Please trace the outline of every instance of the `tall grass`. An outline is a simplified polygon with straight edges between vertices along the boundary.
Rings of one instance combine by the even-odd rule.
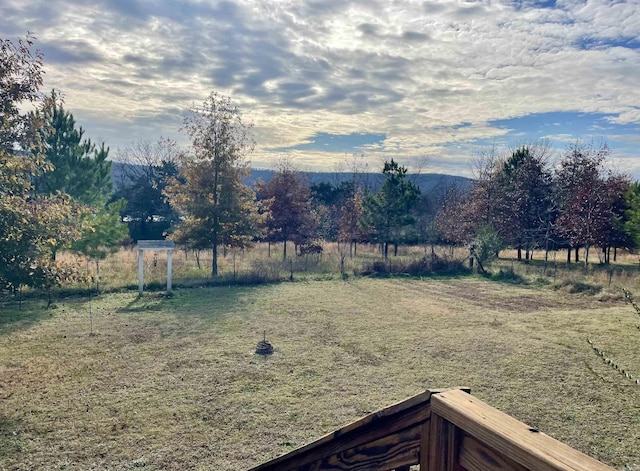
[[[179,248],[173,251],[173,284],[175,288],[227,284],[257,284],[292,280],[345,278],[376,273],[398,273],[416,275],[438,272],[446,275],[464,273],[469,253],[467,248],[435,247],[435,259],[429,246],[399,246],[397,255],[384,260],[378,244],[359,244],[355,252],[350,252],[349,247],[335,243],[324,243],[322,255],[296,256],[290,247],[287,260],[282,260],[282,244],[258,243],[247,249],[229,249],[220,251],[218,278],[211,279],[211,251],[195,251]],[[505,250],[488,266],[496,281],[549,285],[574,292],[598,293],[602,291],[616,292],[621,285],[636,291],[640,289],[640,263],[637,255],[620,251],[616,261],[608,265],[593,263],[586,267],[581,263],[566,264],[566,251],[550,252],[546,259],[543,251],[535,251],[530,261],[517,261],[515,250]],[[65,286],[58,290],[59,294],[89,292],[107,292],[138,289],[138,252],[136,246],[123,249],[98,263],[70,253],[58,254],[61,260],[83,267],[91,282]],[[167,251],[145,251],[143,255],[145,290],[162,290],[166,284]],[[434,268],[434,260],[443,262]],[[580,252],[580,259],[584,261],[584,253]]]

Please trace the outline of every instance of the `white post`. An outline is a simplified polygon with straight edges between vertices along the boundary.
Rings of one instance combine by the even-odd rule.
[[[143,250],[139,248],[138,253],[138,273],[139,295],[143,295]]]
[[[172,252],[174,252],[170,249],[168,250],[167,267],[167,292],[171,292],[172,290]]]

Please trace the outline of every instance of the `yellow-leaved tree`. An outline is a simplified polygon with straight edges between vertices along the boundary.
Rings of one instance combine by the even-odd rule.
[[[250,242],[256,227],[257,212],[254,192],[243,181],[250,171],[247,157],[254,145],[251,133],[251,126],[243,123],[240,111],[232,102],[231,98],[213,92],[200,107],[192,107],[184,121],[183,128],[191,139],[190,149],[180,156],[180,171],[178,177],[170,178],[165,191],[171,204],[181,214],[181,220],[172,236],[174,240],[198,249],[209,247],[213,253],[211,276],[218,276],[218,250],[220,246],[241,247]]]
[[[14,291],[25,285],[49,289],[59,283],[74,276],[74,271],[52,260],[51,255],[56,248],[66,246],[79,237],[82,230],[75,221],[80,220],[83,210],[82,206],[74,204],[69,196],[61,193],[38,197],[34,191],[33,183],[36,178],[53,169],[38,149],[42,148],[38,131],[45,125],[42,116],[37,110],[43,103],[39,90],[42,83],[43,70],[42,53],[33,49],[34,39],[30,34],[23,39],[18,39],[16,43],[8,39],[0,39],[0,287]],[[28,104],[35,108],[37,112],[24,112]]]

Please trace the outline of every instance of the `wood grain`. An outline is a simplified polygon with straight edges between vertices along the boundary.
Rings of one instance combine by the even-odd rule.
[[[458,452],[459,446],[459,430],[451,423],[441,417],[432,414],[431,421],[429,450],[428,469],[432,471],[461,471]]]
[[[504,413],[489,406],[473,396],[459,391],[451,390],[432,396],[431,403],[433,414],[442,417],[490,448],[528,469],[546,471],[612,471],[613,469],[598,461],[589,457]]]
[[[394,471],[408,471],[410,466],[419,464],[422,471],[613,471],[613,469],[491,407],[469,394],[468,388],[436,392],[429,391],[369,415],[332,433],[306,446],[254,468],[250,471]]]
[[[527,471],[527,469],[514,461],[496,451],[467,434],[463,434],[460,446],[460,464],[468,471]]]
[[[325,459],[361,445],[374,441],[408,428],[428,422],[431,415],[430,402],[431,395],[439,391],[426,391],[426,392],[373,413],[334,432],[325,436],[314,442],[280,457],[251,469],[250,471],[282,471],[304,469],[320,469],[318,468],[302,468],[312,463],[320,463]]]

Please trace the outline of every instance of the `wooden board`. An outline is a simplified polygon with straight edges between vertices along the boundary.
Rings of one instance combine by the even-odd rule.
[[[427,391],[423,393],[373,413],[334,432],[325,436],[310,444],[254,468],[249,471],[280,471],[319,468],[305,467],[312,463],[318,466],[321,462],[348,450],[352,450],[362,445],[379,440],[420,424],[419,439],[422,435],[422,431],[428,428],[428,421],[431,415],[430,404],[430,398],[436,391]],[[416,447],[419,455],[409,464],[418,464],[419,458],[420,442]]]
[[[459,436],[460,430],[451,423],[439,416],[432,414],[431,420],[428,464],[428,471],[462,471],[459,460]]]
[[[490,451],[494,451],[527,469],[545,471],[613,471],[613,469],[598,461],[589,457],[504,413],[489,406],[473,396],[460,391],[451,390],[432,396],[431,405],[433,414],[443,418],[461,429],[468,435],[473,437]]]
[[[460,463],[465,470],[470,471],[527,471],[527,469],[519,464],[470,436],[463,433],[460,445]]]
[[[317,464],[313,465],[308,468],[319,471],[338,471],[351,470],[390,471],[400,467],[418,464],[419,460],[419,453],[421,425],[401,431],[338,453],[324,459]]]
[[[175,242],[168,240],[138,240],[137,245],[139,250],[167,250],[175,248]]]

